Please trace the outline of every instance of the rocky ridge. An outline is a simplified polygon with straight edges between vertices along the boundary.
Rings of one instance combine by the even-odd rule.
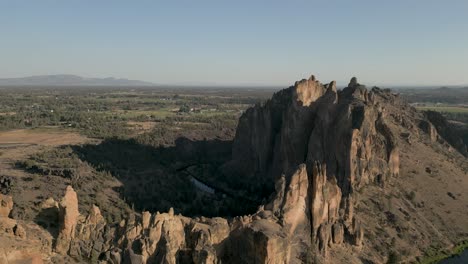
[[[233,219],[196,217],[190,218],[175,214],[172,209],[165,213],[144,212],[140,215],[131,215],[117,225],[107,223],[102,216],[98,207],[94,206],[87,215],[80,215],[78,209],[78,197],[71,186],[67,187],[64,197],[60,202],[49,201],[50,208],[56,210],[59,220],[59,233],[53,246],[46,250],[46,259],[58,254],[71,256],[75,260],[108,263],[305,263],[334,261],[334,256],[328,256],[337,249],[346,249],[357,254],[349,258],[349,263],[362,262],[359,257],[366,240],[366,232],[375,232],[361,222],[368,216],[358,209],[368,187],[383,193],[400,177],[401,150],[406,151],[413,141],[423,141],[427,137],[448,149],[450,145],[426,117],[412,109],[396,95],[387,90],[374,88],[369,91],[354,78],[344,90],[337,90],[335,81],[325,85],[311,77],[275,94],[268,102],[250,108],[242,115],[233,145],[232,160],[222,166],[227,177],[239,177],[246,181],[258,183],[257,189],[271,190],[272,195],[253,215],[239,216]],[[2,197],[1,216],[13,205],[10,200]],[[387,256],[372,256],[376,262],[383,262]]]
[[[129,259],[138,263],[178,263],[182,262],[215,263],[219,260],[225,263],[243,262],[250,263],[302,263],[307,261],[307,249],[326,255],[329,247],[335,244],[348,243],[360,248],[363,238],[363,228],[353,213],[353,191],[370,182],[384,182],[387,177],[398,175],[398,147],[384,120],[385,109],[379,104],[381,91],[377,89],[369,92],[353,78],[347,88],[338,92],[334,81],[324,86],[313,77],[300,81],[293,86],[276,94],[264,105],[251,108],[242,116],[234,143],[233,161],[224,166],[235,172],[238,164],[246,164],[243,174],[248,176],[254,172],[267,184],[276,182],[275,194],[269,203],[261,206],[256,214],[236,218],[229,222],[225,219],[189,218],[174,215],[172,211],[161,214],[144,213],[141,219],[130,218],[113,228],[106,226],[98,210],[93,209],[89,216],[77,225],[77,231],[71,241],[63,234],[67,234],[67,210],[61,220],[63,227],[57,242],[56,250],[63,253],[62,240],[69,246],[68,254],[75,257],[102,258],[108,261]],[[102,238],[85,246],[88,237]]]

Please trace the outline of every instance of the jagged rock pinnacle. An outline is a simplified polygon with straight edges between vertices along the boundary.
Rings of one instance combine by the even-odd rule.
[[[55,246],[57,252],[66,254],[69,249],[71,240],[75,237],[75,230],[78,219],[79,214],[78,207],[78,201],[77,194],[71,186],[67,186],[65,194],[61,201],[59,205],[60,209],[59,223],[60,225],[59,235],[56,242],[56,248]]]
[[[356,77],[352,77],[348,85],[348,87],[353,88],[351,87],[355,87],[359,85],[358,81]]]

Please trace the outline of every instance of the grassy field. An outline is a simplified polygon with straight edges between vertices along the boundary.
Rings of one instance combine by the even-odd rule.
[[[212,88],[170,89],[160,88],[144,89],[120,88],[99,88],[85,87],[70,89],[53,88],[35,89],[16,87],[11,89],[5,88],[0,91],[0,132],[15,129],[26,129],[50,126],[66,129],[73,129],[84,136],[101,139],[116,137],[125,138],[135,136],[135,126],[129,124],[137,121],[144,131],[149,127],[166,128],[170,129],[175,124],[192,124],[192,128],[197,124],[205,127],[208,123],[216,129],[225,128],[234,129],[237,123],[237,119],[246,108],[267,98],[274,91],[267,89],[216,89]],[[142,129],[138,129],[137,134],[141,134]],[[146,126],[140,122],[149,122]],[[161,124],[155,126],[155,121]]]
[[[416,108],[423,111],[430,110],[439,112],[456,113],[468,113],[468,107],[456,106],[417,106]]]

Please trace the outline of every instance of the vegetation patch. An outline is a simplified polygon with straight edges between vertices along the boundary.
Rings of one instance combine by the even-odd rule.
[[[455,246],[453,249],[449,250],[438,250],[431,247],[424,257],[419,261],[419,263],[424,264],[434,264],[438,263],[442,260],[460,255],[463,251],[468,249],[468,240],[464,240]]]

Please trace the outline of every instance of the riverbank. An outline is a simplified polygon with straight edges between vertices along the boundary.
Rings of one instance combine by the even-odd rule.
[[[431,252],[424,256],[420,262],[418,263],[425,264],[437,264],[444,260],[461,254],[466,250],[468,250],[468,240],[464,240],[451,249],[447,250],[438,251],[433,253]]]

